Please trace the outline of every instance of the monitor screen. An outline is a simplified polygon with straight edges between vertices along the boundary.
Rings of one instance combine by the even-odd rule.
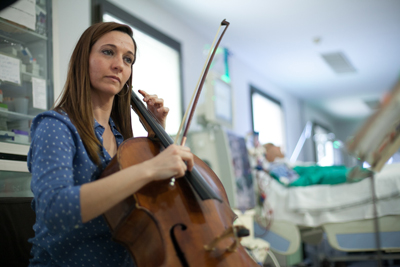
[[[232,108],[231,89],[230,85],[222,81],[223,80],[216,79],[214,85],[214,99],[215,115],[218,120],[221,120],[226,122],[230,124],[232,123]]]
[[[224,81],[215,73],[210,73],[206,79],[205,85],[202,93],[199,100],[198,107],[196,110],[197,117],[199,123],[205,126],[212,124],[226,127],[229,129],[233,128],[234,115],[233,114],[233,94],[231,84]]]

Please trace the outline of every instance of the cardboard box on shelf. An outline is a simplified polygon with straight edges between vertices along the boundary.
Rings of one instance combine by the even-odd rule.
[[[21,72],[27,72],[27,70],[26,65],[21,63],[20,68]]]
[[[0,141],[4,140],[7,141],[14,141],[15,133],[10,131],[4,131],[0,130]]]
[[[8,111],[8,105],[4,103],[0,103],[0,111]]]
[[[15,134],[14,140],[15,142],[24,143],[29,143],[29,133],[27,131],[17,130],[16,131],[15,129],[11,131]]]
[[[10,97],[4,97],[3,100],[3,104],[7,105],[8,111],[15,111],[14,106],[14,99]]]
[[[16,129],[26,131],[30,131],[30,124],[28,120],[20,120],[16,121],[11,121],[7,122],[7,125],[8,129]]]
[[[39,63],[38,65],[35,61],[30,64],[27,64],[26,67],[26,71],[33,74],[34,75],[35,75],[39,76],[40,70],[40,68]]]
[[[0,117],[0,131],[6,131],[8,130],[7,123],[7,118],[4,117]]]
[[[1,52],[5,54],[11,55],[12,56],[17,57],[18,53],[18,49],[17,51],[16,47],[10,46],[6,46],[8,47],[1,48],[0,51]]]

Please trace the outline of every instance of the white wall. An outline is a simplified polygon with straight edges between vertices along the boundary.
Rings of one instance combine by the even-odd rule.
[[[235,124],[234,132],[243,136],[252,130],[250,99],[250,84],[264,91],[280,101],[285,109],[287,138],[287,155],[290,156],[294,148],[304,126],[302,118],[302,102],[272,84],[250,66],[246,65],[235,56],[238,50],[230,58],[230,73],[234,90]],[[145,0],[109,0],[114,4],[143,21],[181,43],[182,53],[184,98],[185,108],[188,103],[198,79],[205,61],[203,50],[205,44],[209,44],[212,40],[203,37],[192,29],[158,6]],[[53,0],[54,73],[55,79],[55,97],[56,99],[65,81],[69,59],[74,46],[82,32],[90,25],[90,0],[73,0],[65,1]]]
[[[293,150],[301,133],[303,125],[301,115],[302,104],[300,100],[283,91],[283,90],[272,84],[250,66],[246,65],[234,56],[231,61],[231,74],[233,86],[235,90],[235,105],[236,109],[235,118],[235,132],[243,136],[252,129],[250,98],[250,84],[258,89],[263,91],[274,98],[280,101],[284,109],[286,122],[285,126],[286,130],[286,136],[287,148],[284,150],[289,158]],[[265,113],[265,117],[269,116]],[[271,129],[272,132],[275,129]]]
[[[347,120],[335,118],[312,106],[306,104],[303,109],[303,117],[305,122],[309,121],[318,123],[321,125],[326,127],[335,134],[335,138],[341,141],[345,144],[351,136],[355,135],[362,125],[367,118],[363,119],[361,118],[359,119]],[[314,161],[314,148],[311,139],[306,141],[301,154],[302,158],[301,160],[308,161]],[[343,147],[342,150],[343,153],[342,158],[342,164],[346,165],[351,166],[355,164],[352,156],[347,154],[346,147]]]
[[[53,14],[53,55],[54,77],[54,99],[56,100],[64,86],[66,79],[68,68],[69,60],[75,46],[80,36],[86,28],[90,26],[91,17],[90,14],[90,0],[70,0],[66,1],[56,0],[52,0]]]

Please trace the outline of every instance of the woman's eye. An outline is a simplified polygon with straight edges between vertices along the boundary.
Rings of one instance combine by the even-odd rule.
[[[103,50],[102,53],[106,55],[113,55],[113,51],[111,50]]]
[[[133,63],[133,59],[129,57],[126,57],[125,60],[128,64],[132,64]]]

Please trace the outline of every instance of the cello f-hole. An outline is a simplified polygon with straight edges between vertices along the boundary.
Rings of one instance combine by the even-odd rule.
[[[186,259],[184,254],[181,249],[176,239],[174,231],[175,227],[179,226],[182,228],[180,229],[184,231],[188,228],[183,224],[176,224],[171,228],[170,232],[170,236],[173,243],[174,248],[179,259],[183,267],[189,267],[189,266]]]

